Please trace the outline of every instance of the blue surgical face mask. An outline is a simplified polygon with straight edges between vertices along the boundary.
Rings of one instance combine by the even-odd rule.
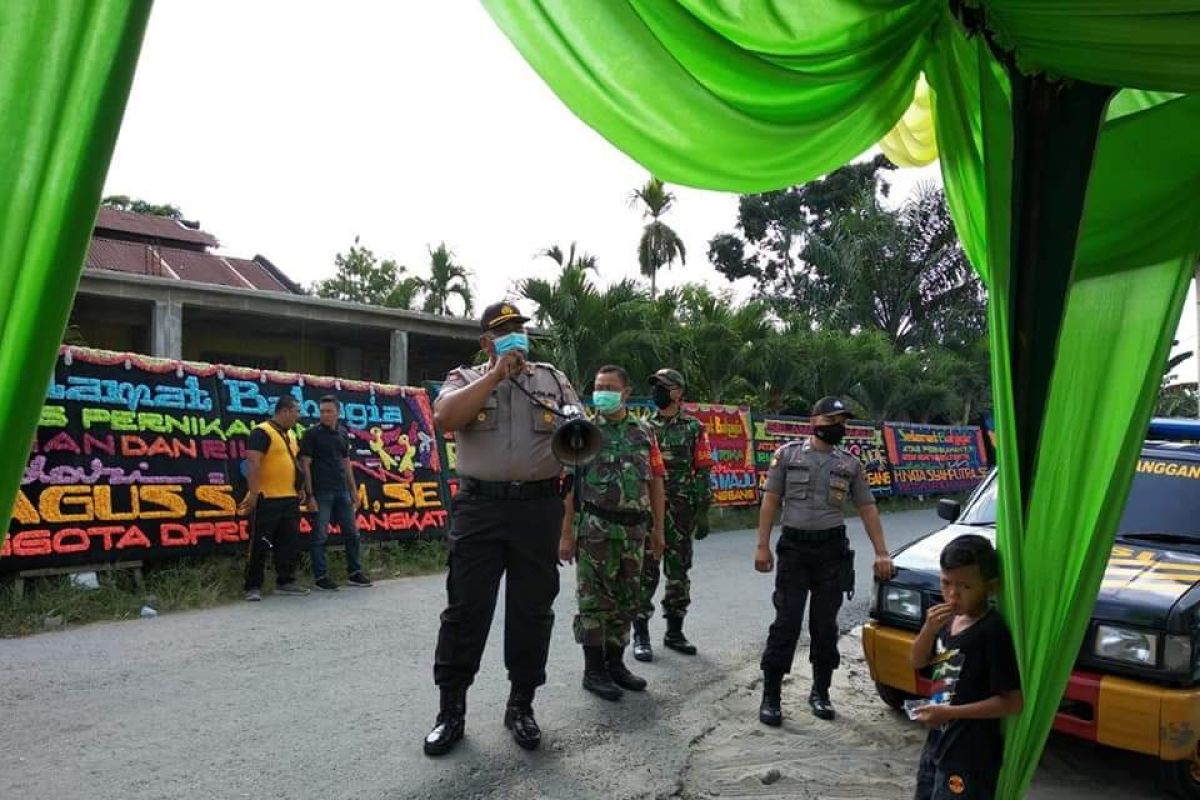
[[[519,351],[523,353],[527,353],[529,348],[527,334],[519,332],[513,332],[494,339],[495,356],[502,356],[513,351]]]
[[[597,411],[602,414],[613,414],[619,411],[623,404],[622,392],[598,390],[593,392],[593,403]]]

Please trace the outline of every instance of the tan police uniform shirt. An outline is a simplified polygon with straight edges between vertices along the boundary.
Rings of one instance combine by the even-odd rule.
[[[551,440],[559,418],[554,413],[535,404],[506,378],[500,382],[471,422],[455,433],[457,460],[457,472],[460,476],[489,481],[534,481],[556,478],[564,468],[551,452]],[[578,396],[564,374],[549,364],[531,361],[515,379],[534,397],[555,409],[568,405],[579,405]],[[447,392],[462,388],[484,377],[489,367],[482,365],[478,367],[459,367],[448,374],[441,390]]]
[[[784,505],[782,524],[786,527],[807,530],[825,530],[844,524],[844,503],[848,495],[858,508],[875,502],[860,461],[850,453],[838,448],[830,452],[822,452],[813,448],[809,440],[786,443],[775,452],[768,472],[765,490],[782,496]]]

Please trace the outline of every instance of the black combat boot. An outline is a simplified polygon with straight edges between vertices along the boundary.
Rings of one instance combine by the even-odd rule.
[[[623,694],[621,689],[612,681],[605,662],[603,648],[599,646],[584,646],[585,668],[582,683],[583,688],[604,699],[612,701],[618,701]]]
[[[836,713],[830,699],[829,690],[831,683],[833,670],[825,667],[814,666],[814,678],[813,687],[809,697],[809,705],[813,715],[819,719],[830,721],[835,719]]]
[[[669,648],[685,655],[693,655],[697,654],[697,648],[687,640],[682,631],[683,617],[667,616],[666,620],[668,629],[664,637],[664,645]]]
[[[424,739],[424,754],[431,756],[439,756],[450,752],[458,741],[462,739],[465,731],[466,687],[441,687],[440,711],[437,717],[435,726]]]
[[[528,686],[519,686],[513,683],[507,705],[504,720],[505,727],[511,731],[514,739],[518,745],[527,750],[537,749],[541,741],[541,732],[533,714],[532,703],[536,687]]]
[[[763,683],[763,693],[759,713],[759,721],[769,726],[778,727],[782,725],[781,692],[783,676],[781,674],[764,672]]]
[[[647,685],[647,680],[632,674],[623,662],[624,648],[606,647],[606,657],[608,672],[613,682],[619,687],[626,690],[637,692],[644,691]]]
[[[636,660],[643,662],[651,662],[653,659],[653,653],[648,628],[648,620],[644,619],[635,619],[633,623],[633,655]]]

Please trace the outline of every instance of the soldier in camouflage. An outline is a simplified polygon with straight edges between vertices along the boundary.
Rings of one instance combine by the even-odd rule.
[[[631,388],[627,373],[618,366],[600,368],[594,383],[593,401],[597,413],[596,422],[603,436],[603,444],[594,461],[576,471],[573,493],[567,497],[568,513],[564,521],[560,543],[560,559],[565,562],[577,561],[577,585],[579,612],[574,621],[575,639],[583,647],[585,663],[582,687],[605,699],[618,700],[624,690],[643,691],[647,682],[629,671],[623,660],[631,624],[638,609],[643,550],[661,558],[664,546],[664,464],[651,427],[630,415],[625,407]]]
[[[666,578],[662,604],[667,626],[664,642],[666,647],[687,655],[695,655],[697,649],[683,634],[683,620],[690,603],[690,584],[688,573],[692,565],[693,539],[703,539],[708,533],[708,510],[711,498],[709,475],[712,465],[712,456],[703,424],[696,418],[683,412],[681,406],[685,383],[683,376],[675,369],[661,369],[649,378],[658,412],[649,421],[661,448],[666,470],[666,498],[665,553],[662,559],[656,558],[648,549],[644,557],[638,614],[634,623],[633,654],[640,661],[651,661],[653,657],[649,636],[649,620],[653,613],[653,598],[658,586],[661,562]]]

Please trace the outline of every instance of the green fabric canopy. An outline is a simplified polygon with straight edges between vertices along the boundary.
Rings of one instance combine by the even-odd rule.
[[[924,71],[933,93],[937,143],[948,201],[969,258],[989,287],[989,315],[1000,474],[999,542],[1005,566],[1004,608],[1018,644],[1027,710],[1009,729],[1000,797],[1021,797],[1029,785],[1088,623],[1200,243],[1200,2],[1179,0],[992,0],[988,2],[833,0],[626,0],[601,3],[483,0],[493,17],[537,72],[578,116],[664,181],[748,193],[810,181],[868,150],[891,129],[910,103],[918,74]]]
[[[0,509],[11,509],[34,435],[60,342],[70,312],[133,75],[151,3],[141,0],[48,0],[36,2],[0,2]],[[7,523],[0,527],[0,543],[7,532]]]
[[[1027,711],[1010,727],[1001,797],[1019,797],[1028,786],[1088,621],[1200,240],[1200,0],[572,0],[483,0],[494,18],[547,83],[586,122],[665,181],[739,192],[765,191],[814,179],[866,151],[888,132],[910,103],[918,75],[924,71],[934,96],[935,125],[947,196],[967,253],[987,284],[1001,481],[1000,542],[1007,578],[1004,606],[1018,644],[1027,697]],[[80,271],[150,7],[148,0],[49,0],[0,4],[0,320],[0,507],[11,507]]]

